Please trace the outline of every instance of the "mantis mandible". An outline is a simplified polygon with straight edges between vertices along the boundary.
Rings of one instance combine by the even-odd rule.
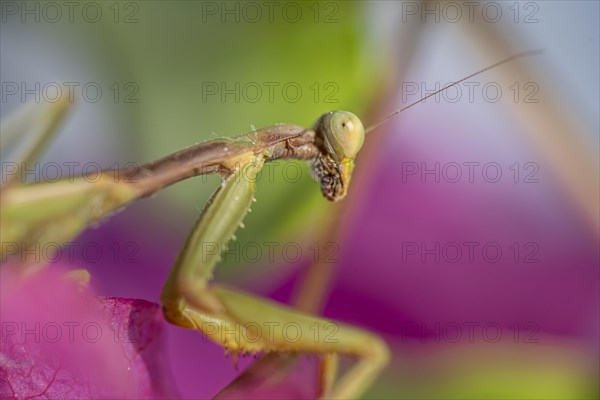
[[[163,289],[161,300],[165,319],[178,326],[199,331],[232,353],[234,359],[240,353],[286,352],[315,354],[320,357],[318,397],[323,398],[355,398],[365,391],[389,361],[390,353],[383,339],[367,331],[337,322],[335,340],[315,340],[314,331],[326,331],[334,322],[296,311],[290,307],[209,282],[219,259],[219,254],[202,254],[203,243],[227,244],[242,223],[254,200],[256,177],[266,163],[275,160],[307,160],[324,196],[329,201],[341,201],[347,194],[356,157],[365,139],[366,134],[399,113],[450,87],[514,59],[539,53],[531,51],[512,56],[448,85],[389,115],[377,124],[365,129],[360,119],[349,111],[333,111],[323,114],[311,129],[293,125],[277,125],[253,131],[233,139],[218,139],[197,144],[148,164],[119,172],[119,179],[115,180],[115,171],[103,170],[101,179],[93,183],[80,179],[26,184],[15,179],[8,180],[0,192],[2,203],[2,218],[0,225],[3,258],[20,253],[38,243],[72,239],[86,227],[138,199],[152,195],[165,187],[190,177],[205,174],[220,174],[223,182],[206,205],[179,253]],[[22,160],[26,163],[35,159],[58,121],[66,112],[69,105],[65,101],[55,104],[40,117],[40,124],[31,123],[29,128],[38,136],[34,144],[25,150]],[[269,337],[257,339],[253,327],[276,323],[283,325],[290,322],[300,327],[299,340],[291,341],[275,329]],[[358,360],[342,377],[337,377],[338,355],[353,357]],[[18,250],[4,244],[22,243]],[[226,335],[235,330],[243,330],[241,335]],[[35,264],[23,256],[20,261],[25,264]]]

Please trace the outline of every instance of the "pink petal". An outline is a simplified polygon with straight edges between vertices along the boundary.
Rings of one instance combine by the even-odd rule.
[[[2,268],[1,274],[0,321],[0,398],[25,398],[38,397],[50,399],[79,398],[162,398],[175,396],[170,372],[166,365],[163,353],[163,337],[164,322],[158,305],[144,300],[100,297],[95,297],[88,291],[82,293],[53,266],[52,271],[48,270],[22,283],[8,268]]]

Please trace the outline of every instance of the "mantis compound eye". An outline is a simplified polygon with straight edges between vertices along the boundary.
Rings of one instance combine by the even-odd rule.
[[[314,129],[317,134],[317,144],[321,149],[321,153],[313,163],[312,167],[315,178],[320,182],[323,195],[330,201],[338,201],[346,195],[354,164],[354,159],[364,142],[365,132],[363,125],[359,118],[352,113],[345,111],[335,111],[324,114],[317,122]]]
[[[323,144],[326,150],[332,158],[339,162],[349,159],[354,159],[364,142],[365,135],[365,131],[362,123],[358,117],[352,113],[347,111],[335,111],[324,114],[318,121],[316,128],[322,136]]]

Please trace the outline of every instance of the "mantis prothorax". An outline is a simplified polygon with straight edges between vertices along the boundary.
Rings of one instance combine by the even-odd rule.
[[[3,243],[24,243],[26,248],[34,243],[71,239],[89,224],[102,218],[134,200],[148,196],[171,184],[193,176],[214,173],[221,174],[222,183],[204,209],[179,253],[162,292],[161,300],[165,317],[168,321],[178,326],[199,331],[236,355],[240,353],[285,352],[317,354],[321,358],[319,398],[354,398],[364,392],[389,361],[389,351],[384,341],[376,335],[348,325],[336,323],[337,331],[334,340],[315,340],[315,329],[326,332],[333,322],[300,312],[278,303],[209,283],[219,259],[219,254],[202,254],[203,243],[227,244],[241,224],[254,199],[256,176],[267,162],[282,159],[308,160],[325,199],[336,202],[347,195],[355,160],[368,132],[395,115],[456,84],[516,58],[539,53],[535,51],[515,55],[457,81],[389,115],[385,119],[365,130],[359,117],[347,111],[333,111],[322,115],[311,129],[293,125],[278,125],[257,130],[233,139],[218,139],[194,145],[154,162],[123,172],[122,179],[115,181],[113,171],[104,171],[100,181],[90,183],[82,179],[29,185],[13,180],[2,189],[2,220],[0,224]],[[256,328],[274,324],[281,326],[291,322],[300,327],[299,340],[290,341],[279,330],[273,330],[269,336],[257,338]],[[336,372],[338,355],[346,355],[359,360],[339,379]],[[57,120],[67,107],[67,103],[57,103],[47,115]],[[32,151],[23,158],[28,162],[36,154]],[[49,132],[39,136],[41,142]],[[8,253],[3,244],[2,253]]]

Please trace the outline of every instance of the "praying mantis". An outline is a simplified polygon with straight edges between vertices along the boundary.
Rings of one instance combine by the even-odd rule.
[[[365,129],[360,119],[349,111],[331,111],[322,115],[312,128],[283,124],[259,129],[232,139],[217,139],[197,144],[145,165],[121,171],[106,170],[92,183],[82,178],[30,184],[18,181],[18,169],[6,178],[0,194],[2,202],[2,218],[0,222],[3,260],[19,255],[21,263],[39,267],[30,257],[30,249],[39,244],[71,240],[85,228],[137,200],[154,194],[166,187],[190,177],[207,174],[219,174],[222,179],[221,185],[209,200],[176,258],[162,292],[161,302],[165,319],[176,326],[200,332],[233,354],[234,360],[238,354],[278,353],[313,354],[319,356],[318,398],[357,398],[367,389],[390,360],[390,351],[382,338],[365,330],[300,312],[282,304],[215,284],[211,284],[212,273],[219,261],[219,253],[203,253],[203,243],[227,244],[241,225],[254,200],[256,178],[265,164],[276,160],[304,160],[309,162],[313,175],[326,199],[335,202],[343,199],[348,192],[355,160],[368,133],[399,113],[450,87],[514,59],[539,53],[531,51],[512,56],[448,85],[389,115],[381,121]],[[59,121],[67,112],[70,103],[61,100],[47,108],[29,127],[36,139],[23,151],[21,167],[36,159]],[[259,329],[270,324],[284,325],[291,322],[300,330],[292,341],[280,330],[271,330],[267,338]],[[337,377],[338,359],[340,355],[357,359],[356,363],[341,376]],[[335,336],[320,337],[314,332],[326,332],[335,325]]]

